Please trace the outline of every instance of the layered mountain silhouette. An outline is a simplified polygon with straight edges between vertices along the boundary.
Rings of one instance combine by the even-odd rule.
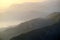
[[[2,36],[3,40],[8,40],[10,38],[21,34],[24,33],[34,30],[40,28],[53,24],[53,22],[52,21],[47,19],[37,18],[38,19],[34,19],[20,24],[13,27],[8,28],[4,31],[3,31],[2,35],[3,34]],[[5,37],[4,38],[4,36],[5,36]]]
[[[50,15],[52,17],[53,16],[54,19],[55,19],[55,20],[52,19],[52,21],[51,20],[50,21],[46,19],[43,19],[43,20],[38,18],[21,24],[21,25],[18,25],[18,27],[20,27],[20,26],[25,29],[23,30],[24,32],[21,34],[11,39],[11,40],[58,40],[60,36],[60,32],[59,31],[60,31],[60,12],[55,12],[55,13],[54,12],[52,16]],[[58,20],[56,21],[56,19]],[[52,21],[54,21],[54,23]],[[17,28],[20,29],[20,28]],[[55,14],[57,14],[55,15]],[[31,31],[29,32],[29,31]],[[58,15],[59,14],[59,15]],[[58,19],[57,18],[58,18]],[[26,27],[25,26],[26,26]],[[32,31],[33,30],[33,31]]]
[[[52,25],[42,28],[35,30],[32,31],[18,36],[13,38],[13,39],[10,40],[60,40],[60,22],[57,23]]]
[[[24,36],[23,35],[25,35],[27,37],[28,36],[29,37],[29,35],[35,33],[35,31],[34,30],[37,30],[37,32],[39,32],[38,30],[42,30],[43,31],[43,29],[48,31],[49,29],[48,28],[50,28],[52,26],[52,24],[55,25],[55,23],[57,24],[58,22],[55,22],[56,19],[55,16],[58,16],[57,18],[58,18],[59,22],[60,20],[59,20],[60,19],[60,16],[57,15],[55,15],[55,13],[51,13],[54,14],[55,16],[52,17],[55,19],[55,20],[51,19],[51,18],[37,18],[37,19],[33,19],[14,26],[14,27],[10,27],[10,28],[8,28],[0,34],[2,39],[2,40],[9,40],[10,38],[11,40],[15,40],[16,39],[16,40],[20,40],[21,37],[22,36],[23,39],[24,39]],[[60,12],[56,12],[58,15]],[[42,32],[40,32],[41,34]],[[50,17],[51,15],[49,16]],[[29,32],[32,31],[32,32]],[[29,34],[29,33],[31,33]],[[21,34],[23,34],[21,35]],[[58,18],[59,17],[59,18]],[[50,25],[51,25],[51,26]],[[50,27],[49,27],[50,26]],[[48,27],[48,28],[47,27]],[[51,29],[52,29],[52,28]],[[48,29],[48,30],[47,29]],[[3,34],[3,35],[2,34]],[[33,35],[32,35],[33,36]],[[11,39],[12,38],[12,39]],[[17,38],[17,39],[16,39]]]

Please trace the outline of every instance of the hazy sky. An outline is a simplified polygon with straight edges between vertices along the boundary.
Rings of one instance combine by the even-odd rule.
[[[43,2],[44,0],[0,0],[0,20],[2,20],[2,21],[0,21],[0,27],[2,27],[2,26],[6,26],[14,23],[17,23],[17,22],[10,22],[8,21],[6,22],[4,19],[5,19],[4,17],[5,17],[6,13],[5,13],[6,11],[10,6],[14,4],[21,4],[25,2]],[[8,20],[6,19],[6,20]],[[7,17],[8,17],[8,16]]]
[[[4,11],[7,7],[8,9],[10,5],[11,6],[13,4],[20,4],[26,2],[42,2],[46,0],[0,0],[0,10]]]
[[[25,2],[42,2],[46,0],[0,0],[0,21],[1,19],[0,24],[0,28],[2,26],[6,26],[10,25],[14,23],[15,25],[17,22],[18,21],[14,22],[16,21],[12,22],[8,21],[7,22],[8,18],[7,19],[5,17],[6,13],[5,14],[6,11],[11,5],[16,4],[21,4]],[[12,15],[11,13],[10,17]],[[8,12],[7,14],[9,15]],[[6,20],[5,22],[5,18]],[[8,17],[8,16],[7,15],[7,17]],[[10,20],[11,20],[11,19],[10,18]]]
[[[39,17],[42,17],[43,15],[43,17],[49,14],[49,13],[56,12],[60,11],[59,6],[60,6],[59,3],[60,1],[58,0],[0,0],[0,27],[5,26],[11,25],[12,24],[16,24],[20,22],[18,21],[21,21],[25,19],[25,20],[28,19]]]

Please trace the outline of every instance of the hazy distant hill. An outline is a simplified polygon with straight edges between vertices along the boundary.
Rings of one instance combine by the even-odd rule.
[[[51,25],[51,24],[54,24],[54,22],[53,22],[54,20],[50,19],[50,18],[37,18],[37,19],[32,19],[33,20],[27,21],[27,22],[24,22],[13,27],[7,28],[5,31],[2,32],[1,34],[1,36],[3,40],[8,40],[8,39],[19,35],[23,33],[26,33],[26,32],[32,31],[32,30],[39,29],[39,28],[42,28]],[[56,18],[54,18],[55,16],[52,17],[56,20]],[[58,14],[58,11],[57,14]],[[54,14],[55,14],[55,13]],[[58,16],[58,15],[57,15]],[[59,16],[60,17],[60,16]],[[60,18],[59,19],[60,19]],[[3,35],[2,35],[3,34]]]
[[[22,31],[23,33],[25,33],[36,29],[39,29],[39,28],[41,29],[41,28],[43,28],[47,26],[50,28],[51,26],[50,27],[48,25],[51,25],[52,24],[60,22],[60,12],[54,12],[54,13],[52,13],[51,15],[48,16],[49,19],[40,19],[41,18],[34,19],[21,24],[22,24],[17,26],[17,29],[20,29],[20,26],[21,26],[21,31],[20,32]],[[52,25],[53,27],[54,25]],[[23,32],[22,29],[23,29]],[[50,17],[50,18],[49,17]],[[56,21],[57,20],[57,21]],[[24,28],[24,29],[23,29]]]
[[[36,29],[41,28],[48,25],[52,24],[52,21],[47,19],[36,18],[38,19],[34,19],[23,23],[15,26],[16,27],[7,28],[7,30],[3,31],[2,34],[3,34],[2,37],[4,40],[6,39],[6,40],[14,36],[16,36],[20,34],[28,32]],[[5,36],[5,37],[4,38],[4,36]]]
[[[11,39],[12,40],[60,40],[60,20],[59,22],[49,26],[35,30],[32,31],[18,36]]]
[[[53,20],[55,22],[59,22],[60,20],[60,12],[55,12],[53,13],[49,15],[48,14],[48,18]]]

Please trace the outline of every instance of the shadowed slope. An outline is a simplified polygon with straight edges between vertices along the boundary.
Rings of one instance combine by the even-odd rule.
[[[52,21],[46,20],[44,19],[44,20],[41,20],[41,19],[35,19],[35,20],[28,21],[28,22],[22,23],[22,25],[19,26],[22,26],[24,28],[26,25],[27,29],[24,29],[24,31],[27,31],[27,29],[29,30],[29,28],[31,28],[30,30],[32,30],[32,29],[37,29],[32,31],[24,34],[24,33],[22,35],[20,35],[12,39],[12,40],[58,40],[60,36],[60,12],[55,12],[55,13],[53,13],[52,15],[49,16],[50,18],[49,19],[51,19]],[[55,23],[54,25],[53,23]],[[52,23],[53,25],[51,25]],[[48,24],[49,26],[47,26]],[[52,22],[52,21],[54,21]],[[24,24],[24,25],[23,25]],[[32,27],[32,28],[31,28]]]
[[[45,26],[53,24],[54,23],[50,20],[41,18],[36,18],[38,19],[35,19],[25,22],[22,23],[13,27],[8,28],[4,31],[1,33],[2,40],[8,40],[13,37],[20,35],[20,34],[28,32],[39,28],[45,27]],[[2,36],[2,34],[3,34],[3,35]]]
[[[55,24],[39,29],[35,30],[34,30],[25,34],[20,35],[16,37],[15,37],[12,39],[10,40],[60,40],[60,22]]]

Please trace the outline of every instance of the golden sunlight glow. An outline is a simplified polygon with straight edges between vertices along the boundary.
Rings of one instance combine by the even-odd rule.
[[[15,2],[17,1],[15,0],[0,0],[0,9],[3,9],[9,6]]]
[[[0,0],[0,19],[5,17],[3,16],[7,14],[6,13],[2,13],[6,11],[6,9],[8,9],[11,5],[16,4],[21,4],[27,2],[43,2],[47,0]],[[18,23],[19,22],[12,22],[14,23],[10,22],[0,22],[0,27],[10,26],[10,25]]]
[[[16,3],[14,4],[19,3],[20,4],[26,2],[43,2],[45,0],[0,0],[0,10],[3,9],[7,8],[13,4]]]

